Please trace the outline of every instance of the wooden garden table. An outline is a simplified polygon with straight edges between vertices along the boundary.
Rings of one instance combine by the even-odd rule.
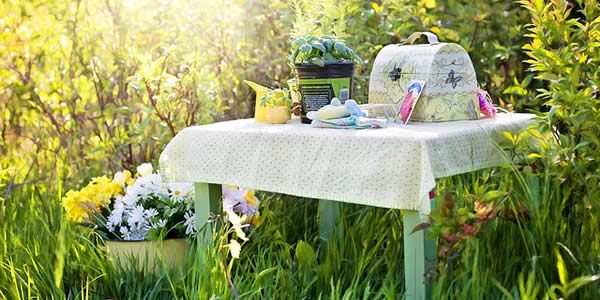
[[[499,114],[493,119],[436,123],[414,123],[404,126],[394,124],[383,129],[349,130],[313,128],[294,119],[283,126],[259,123],[252,118],[184,128],[167,146],[160,156],[161,173],[169,180],[195,182],[196,206],[199,224],[204,225],[211,213],[222,213],[221,183],[304,197],[319,199],[320,236],[324,242],[331,237],[338,220],[338,203],[343,202],[403,210],[406,292],[406,299],[424,299],[429,295],[423,276],[429,266],[435,263],[436,254],[434,242],[425,239],[425,231],[411,232],[431,210],[429,193],[435,186],[435,179],[504,164],[505,160],[496,142],[504,131],[517,131],[529,125],[533,114]]]

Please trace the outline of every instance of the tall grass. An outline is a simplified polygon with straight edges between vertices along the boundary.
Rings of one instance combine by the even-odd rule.
[[[404,292],[403,256],[401,211],[343,204],[340,221],[333,238],[325,249],[319,239],[317,201],[262,192],[262,223],[252,231],[239,259],[233,262],[230,285],[225,268],[231,258],[220,248],[218,239],[209,247],[196,248],[188,255],[183,273],[140,271],[136,270],[134,261],[124,265],[115,264],[106,258],[101,241],[92,231],[65,221],[60,203],[63,188],[59,185],[29,185],[11,189],[3,203],[0,224],[0,299],[46,298],[119,299],[159,299],[168,298],[203,299],[213,298],[284,299],[400,299]],[[459,206],[468,207],[476,188],[485,185],[493,189],[510,191],[509,195],[501,200],[506,210],[516,212],[512,219],[501,216],[487,224],[475,238],[466,240],[461,256],[455,261],[445,260],[439,261],[440,276],[433,282],[433,296],[438,299],[531,299],[544,296],[549,298],[600,299],[600,286],[597,282],[600,265],[599,219],[597,215],[587,214],[577,230],[569,229],[570,221],[560,212],[564,211],[560,188],[544,175],[538,176],[511,169],[494,169],[454,177],[439,181],[438,194],[453,193]],[[223,227],[215,235],[221,238],[225,232]],[[527,211],[518,210],[525,203]]]

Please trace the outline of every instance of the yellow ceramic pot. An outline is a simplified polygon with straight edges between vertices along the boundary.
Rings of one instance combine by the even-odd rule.
[[[288,106],[267,106],[266,109],[266,122],[274,124],[283,124],[287,122],[291,117],[290,110]]]
[[[256,93],[255,110],[255,120],[259,122],[266,122],[266,111],[267,111],[266,107],[260,105],[260,100],[265,94],[271,90],[271,89],[253,82],[252,81],[244,80],[244,82],[248,84],[255,92]]]
[[[184,238],[170,239],[160,241],[124,241],[110,240],[105,242],[107,256],[116,263],[126,267],[130,265],[130,261],[135,260],[137,265],[138,270],[146,269],[154,272],[161,269],[161,264],[165,266],[169,269],[182,268],[185,262],[186,256],[190,248],[188,241]]]

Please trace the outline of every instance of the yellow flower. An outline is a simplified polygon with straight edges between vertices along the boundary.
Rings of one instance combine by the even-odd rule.
[[[256,214],[255,214],[249,218],[249,223],[253,225],[251,226],[257,227],[261,225],[262,221],[261,217],[260,212],[257,211]]]
[[[243,197],[248,205],[255,207],[258,207],[258,200],[253,190],[251,189],[246,189],[246,190],[244,193]]]
[[[68,220],[78,222],[89,221],[90,215],[109,205],[112,199],[123,192],[123,187],[105,176],[93,178],[90,183],[79,191],[69,191],[63,199],[62,204],[66,212],[66,216]]]
[[[125,175],[125,183],[129,186],[133,185],[135,181],[134,180],[132,176],[132,173],[128,170],[124,170],[123,172]]]
[[[66,216],[68,220],[77,222],[81,222],[85,220],[89,217],[88,208],[89,210],[89,199],[86,198],[84,193],[77,191],[70,190],[62,200],[62,204],[66,212]]]
[[[112,181],[108,178],[109,177],[103,176],[101,177],[96,177],[92,178],[92,182],[89,184],[104,184]]]

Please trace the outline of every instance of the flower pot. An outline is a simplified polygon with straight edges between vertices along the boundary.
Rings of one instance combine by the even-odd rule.
[[[301,115],[302,124],[312,122],[305,115],[310,111],[317,111],[322,107],[329,104],[333,97],[339,97],[341,89],[348,89],[351,99],[352,84],[355,64],[352,62],[345,62],[326,63],[324,67],[312,64],[304,63],[299,63],[295,64],[297,79],[297,88],[300,93]]]
[[[159,265],[163,264],[169,269],[182,268],[185,262],[186,256],[191,246],[185,238],[178,238],[176,239],[169,239],[161,241],[139,241],[109,240],[105,243],[107,255],[110,259],[124,267],[128,266],[130,262],[133,258],[136,262],[138,270],[147,269],[153,272],[160,269]]]
[[[274,124],[283,124],[287,122],[291,118],[290,111],[289,107],[285,106],[267,106],[266,109],[266,122]]]

